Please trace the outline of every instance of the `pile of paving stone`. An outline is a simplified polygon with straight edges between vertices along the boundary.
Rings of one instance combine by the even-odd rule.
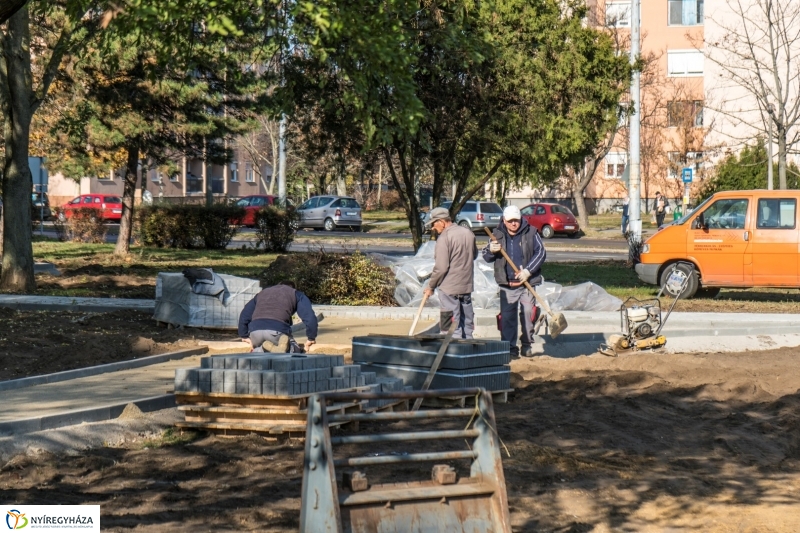
[[[371,335],[353,338],[352,345],[353,362],[362,366],[362,370],[376,373],[379,378],[400,378],[415,389],[420,389],[428,374],[443,341],[440,336],[419,336],[415,337]],[[467,340],[455,339],[450,342],[432,382],[430,388],[437,389],[483,387],[491,391],[510,390],[510,346],[508,342],[493,340]]]
[[[349,390],[359,388],[365,391],[404,391],[403,379],[395,377],[379,377],[373,372],[362,372],[360,364],[346,365],[342,355],[261,354],[246,353],[202,358],[200,368],[176,369],[174,391],[178,393],[218,393],[234,395],[285,396],[296,396],[336,390]],[[367,406],[381,407],[387,400],[371,400]]]

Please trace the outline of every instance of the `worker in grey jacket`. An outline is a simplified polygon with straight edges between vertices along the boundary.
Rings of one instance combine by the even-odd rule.
[[[502,221],[493,232],[494,239],[482,251],[483,258],[489,263],[494,263],[494,275],[500,289],[501,319],[501,340],[510,342],[512,358],[520,355],[517,345],[519,324],[518,317],[522,324],[521,344],[523,358],[533,355],[531,346],[535,330],[535,320],[539,317],[533,296],[524,285],[525,280],[532,286],[542,284],[541,267],[546,257],[546,251],[536,229],[522,217],[520,209],[515,206],[509,206],[504,209]],[[516,275],[501,253],[501,246],[520,271]]]
[[[440,329],[444,332],[448,331],[450,318],[457,324],[454,334],[456,338],[472,339],[474,328],[474,310],[472,304],[471,294],[474,288],[474,261],[477,257],[476,241],[473,232],[469,229],[453,224],[449,212],[446,208],[439,207],[431,210],[429,223],[438,234],[434,251],[434,266],[428,285],[423,291],[429,298],[437,288],[441,311]]]

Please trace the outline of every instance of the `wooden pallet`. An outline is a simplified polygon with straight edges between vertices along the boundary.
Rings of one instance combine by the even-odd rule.
[[[367,413],[384,412],[406,411],[410,410],[410,400],[406,399],[400,399],[388,404],[378,407],[366,407],[363,411]]]
[[[185,420],[176,424],[177,427],[188,429],[200,429],[224,436],[238,436],[254,433],[282,440],[288,438],[304,438],[306,429],[308,400],[312,395],[277,396],[213,393],[184,392],[175,394],[179,410],[184,412]],[[361,413],[367,404],[366,400],[328,404],[327,411],[332,414]]]
[[[427,398],[423,399],[422,406],[429,407],[465,407],[468,405],[474,405],[475,395],[466,395],[462,396],[454,396]],[[492,398],[494,404],[504,404],[508,402],[508,394],[515,391],[512,389],[507,389],[498,391],[490,391]]]

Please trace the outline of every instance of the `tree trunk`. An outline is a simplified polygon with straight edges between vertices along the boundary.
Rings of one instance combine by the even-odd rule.
[[[30,42],[29,16],[27,7],[18,11],[9,19],[3,44],[2,66],[4,87],[1,87],[5,121],[4,133],[5,141],[5,158],[3,169],[4,220],[2,270],[0,277],[0,289],[18,292],[31,292],[35,289],[34,266],[31,238],[31,203],[32,179],[28,163],[28,150],[32,115],[33,89],[29,46]]]
[[[114,252],[114,256],[128,256],[130,249],[130,241],[132,230],[135,189],[136,185],[139,155],[138,145],[134,143],[128,146],[128,154],[124,182],[122,200],[122,213],[120,223],[119,235],[117,241]]]
[[[0,24],[4,23],[8,20],[16,13],[26,4],[28,0],[5,0],[2,2],[0,2]]]
[[[783,126],[778,129],[778,154],[779,163],[778,167],[779,181],[779,187],[782,191],[787,189],[787,149],[786,130]]]
[[[397,191],[406,213],[412,236],[412,240],[415,252],[422,246],[422,236],[424,228],[419,215],[420,212],[418,199],[415,193],[413,163],[409,165],[406,164],[404,153],[398,150],[398,157],[403,181],[402,185],[393,164],[391,151],[387,148],[383,148],[385,157],[392,181]]]
[[[377,203],[376,209],[382,209],[381,202],[381,195],[383,182],[382,171],[382,164],[379,164],[378,183],[378,188],[376,198],[376,205]]]

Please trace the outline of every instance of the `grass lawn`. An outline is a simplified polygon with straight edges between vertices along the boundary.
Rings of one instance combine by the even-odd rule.
[[[211,267],[216,272],[257,279],[278,255],[260,253],[250,249],[216,251],[202,250],[182,250],[132,247],[130,256],[120,259],[113,256],[113,245],[65,243],[37,238],[34,244],[35,260],[53,262],[61,272],[62,276],[37,276],[37,294],[58,296],[93,297],[152,298],[157,272],[178,272],[188,267]],[[657,295],[657,287],[642,283],[631,268],[627,268],[623,261],[600,261],[602,262],[546,263],[542,270],[546,280],[565,285],[574,285],[591,280],[612,295],[624,300],[630,295],[643,300]],[[724,289],[714,298],[697,298],[679,301],[676,307],[678,311],[787,313],[800,313],[800,292],[796,289]],[[661,305],[668,305],[672,300],[664,298]]]

